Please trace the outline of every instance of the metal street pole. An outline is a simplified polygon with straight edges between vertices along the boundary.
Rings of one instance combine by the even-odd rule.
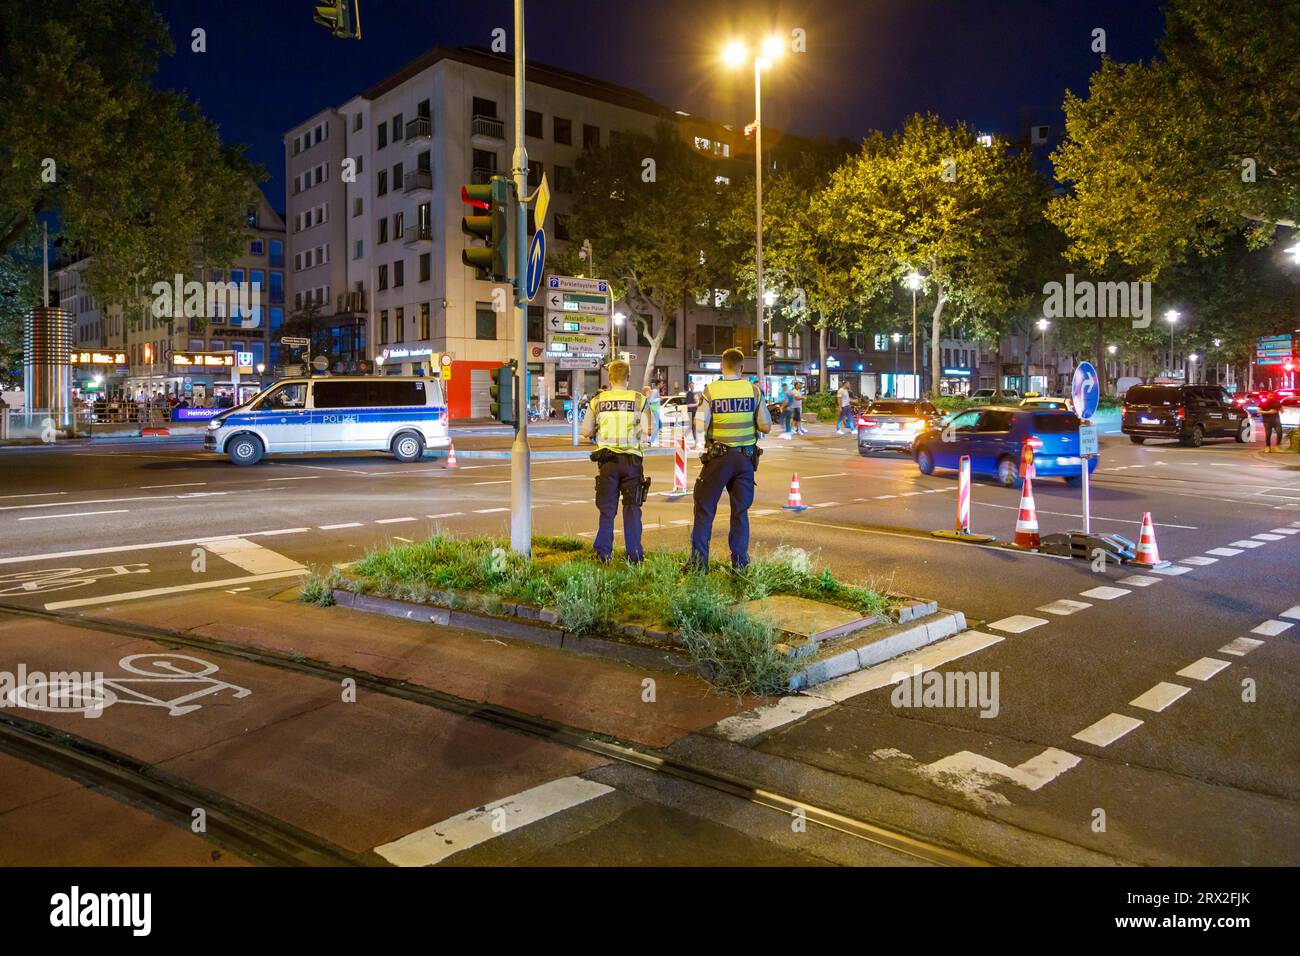
[[[912,367],[913,387],[917,389],[915,397],[920,398],[917,357],[917,288],[912,288],[912,339],[911,343],[912,355]]]
[[[580,431],[578,397],[578,382],[580,374],[585,375],[585,373],[573,368],[570,378],[570,402],[573,414],[572,429],[572,445],[576,448],[580,443]],[[594,279],[594,252],[589,240],[584,240],[583,247],[585,251],[589,269],[589,277]],[[615,349],[611,333],[611,352]],[[612,334],[612,309],[610,321]]]
[[[755,161],[756,183],[756,249],[757,313],[756,317],[758,341],[756,356],[759,388],[766,394],[764,324],[763,212],[762,193],[761,70],[762,56],[755,56]]]
[[[524,0],[514,0],[515,57],[514,62],[515,98],[515,146],[513,154],[513,172],[517,203],[515,277],[514,281],[517,358],[516,380],[517,398],[515,405],[516,422],[511,461],[511,548],[516,554],[531,555],[531,511],[530,456],[527,434],[526,386],[527,380],[527,302],[528,232],[527,228],[528,160],[525,139],[525,37]]]

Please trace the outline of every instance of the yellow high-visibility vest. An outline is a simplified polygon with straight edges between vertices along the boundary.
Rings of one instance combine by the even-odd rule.
[[[757,444],[756,416],[758,409],[759,396],[756,385],[744,379],[731,380],[719,379],[707,385],[702,396],[709,404],[711,416],[707,440],[733,447]]]
[[[642,416],[645,406],[645,398],[641,393],[628,389],[609,388],[597,394],[592,402],[596,425],[596,444],[599,449],[607,449],[616,453],[641,455],[641,430]]]

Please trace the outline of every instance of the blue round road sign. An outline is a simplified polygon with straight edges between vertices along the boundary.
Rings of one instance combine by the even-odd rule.
[[[535,233],[530,247],[528,261],[528,268],[526,280],[526,290],[528,301],[534,299],[540,287],[545,257],[545,231],[539,228]]]
[[[1094,366],[1087,362],[1081,362],[1075,370],[1072,381],[1072,398],[1076,413],[1081,420],[1089,421],[1096,412],[1100,397],[1100,383]]]

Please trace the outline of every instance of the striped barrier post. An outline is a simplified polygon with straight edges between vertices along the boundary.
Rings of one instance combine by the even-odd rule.
[[[958,496],[956,508],[956,527],[954,531],[940,530],[931,532],[932,536],[972,543],[990,543],[996,541],[996,537],[985,534],[974,534],[971,530],[970,508],[971,502],[971,460],[969,455],[962,455],[959,461],[958,478]]]
[[[686,456],[685,437],[684,432],[679,435],[675,444],[674,463],[674,485],[672,491],[664,495],[667,499],[675,501],[685,497],[687,492]]]

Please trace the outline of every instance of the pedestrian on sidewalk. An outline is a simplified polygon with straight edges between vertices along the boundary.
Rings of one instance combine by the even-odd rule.
[[[792,423],[797,434],[808,434],[802,423],[802,413],[803,401],[805,396],[803,383],[796,379],[791,395],[791,403]]]
[[[691,430],[691,437],[692,443],[698,443],[698,440],[694,421],[699,402],[698,396],[692,383],[688,381],[686,388],[684,404],[686,408]]]
[[[599,513],[599,524],[593,547],[600,561],[610,561],[613,549],[614,522],[620,499],[622,499],[625,546],[628,562],[638,563],[643,559],[641,511],[646,491],[643,464],[643,441],[650,424],[645,396],[629,388],[630,366],[625,362],[617,360],[609,366],[610,387],[597,394],[590,404],[581,427],[581,435],[595,440],[597,449],[590,458],[600,466],[596,480],[595,503]]]
[[[847,383],[841,383],[837,393],[839,408],[839,415],[836,425],[836,434],[852,433],[852,397]]]
[[[792,411],[791,406],[792,380],[787,379],[782,382],[781,391],[778,397],[780,404],[782,419],[783,431],[780,437],[786,440],[792,438],[791,425]]]
[[[1275,391],[1270,391],[1262,397],[1259,406],[1263,424],[1265,443],[1265,452],[1272,452],[1272,438],[1276,433],[1278,450],[1282,451],[1283,437],[1280,417],[1281,409],[1281,396]]]
[[[660,413],[661,392],[659,380],[655,380],[652,384],[643,388],[643,393],[646,399],[648,413],[652,431],[647,445],[657,446],[662,423]]]

